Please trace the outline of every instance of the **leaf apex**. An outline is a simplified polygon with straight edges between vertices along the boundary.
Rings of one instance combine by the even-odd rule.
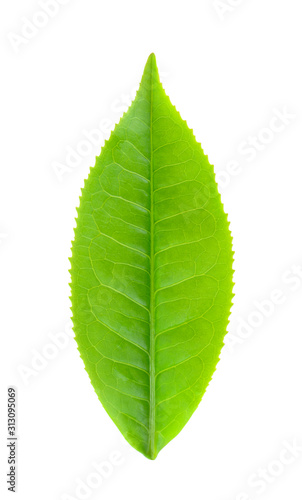
[[[147,61],[147,65],[148,63],[150,64],[152,63],[153,64],[155,63],[156,65],[156,57],[154,53],[152,52],[149,56]]]
[[[148,58],[145,66],[140,86],[141,89],[141,87],[146,85],[148,89],[151,83],[151,85],[158,84],[159,82],[159,76],[158,69],[156,61],[155,53],[151,53]]]

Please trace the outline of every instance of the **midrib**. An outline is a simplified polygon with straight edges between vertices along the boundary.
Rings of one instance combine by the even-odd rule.
[[[152,132],[152,128],[153,124],[152,120],[153,98],[153,59],[151,65],[150,94],[150,399],[149,422],[149,446],[150,458],[155,458],[156,454],[155,445],[155,341],[154,308],[154,224],[153,201],[153,193],[154,189],[153,184],[153,155]]]

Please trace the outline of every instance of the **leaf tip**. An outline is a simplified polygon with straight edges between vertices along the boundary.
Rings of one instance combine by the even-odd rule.
[[[147,87],[148,89],[150,86],[150,82],[154,82],[152,83],[155,84],[159,83],[159,76],[158,69],[156,61],[155,53],[151,53],[148,58],[145,66],[141,84],[144,83]]]
[[[155,64],[156,66],[156,58],[154,53],[152,52],[149,56],[147,61],[147,65],[150,64],[148,65],[152,65]]]

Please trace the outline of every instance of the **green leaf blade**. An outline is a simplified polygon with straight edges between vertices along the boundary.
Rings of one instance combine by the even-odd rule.
[[[160,83],[154,55],[150,55],[136,98],[113,132],[85,183],[82,194],[72,252],[72,305],[74,328],[79,349],[92,383],[103,406],[130,444],[149,458],[154,459],[162,448],[179,433],[197,407],[216,367],[226,331],[232,296],[232,244],[227,220],[216,186],[213,169],[190,130],[171,104]]]

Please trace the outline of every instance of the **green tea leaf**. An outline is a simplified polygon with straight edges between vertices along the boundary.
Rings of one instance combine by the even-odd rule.
[[[91,171],[82,191],[72,251],[71,283],[73,322],[79,350],[92,384],[105,409],[129,443],[148,458],[154,459],[162,448],[179,433],[198,406],[218,362],[228,321],[232,297],[232,244],[227,220],[216,185],[213,168],[189,129],[167,97],[159,80],[155,57],[152,53],[148,60],[136,98],[111,135]]]

